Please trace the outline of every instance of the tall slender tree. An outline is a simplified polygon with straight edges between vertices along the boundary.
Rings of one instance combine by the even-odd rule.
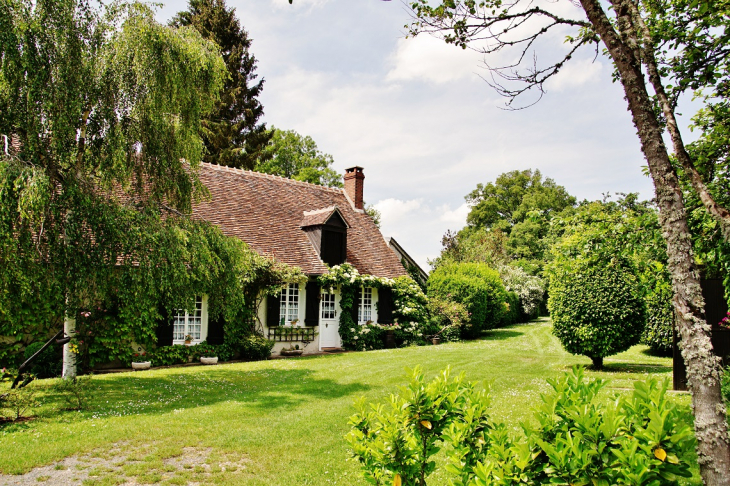
[[[257,62],[250,50],[252,41],[236,17],[234,8],[228,8],[224,0],[190,0],[187,11],[179,12],[171,22],[176,26],[192,26],[205,38],[213,41],[219,46],[230,76],[226,81],[220,99],[215,108],[203,121],[203,138],[207,152],[204,156],[204,161],[221,165],[252,170],[258,160],[264,160],[269,156],[264,150],[273,135],[260,120],[263,115],[263,107],[258,98],[263,89],[264,81],[255,74]]]

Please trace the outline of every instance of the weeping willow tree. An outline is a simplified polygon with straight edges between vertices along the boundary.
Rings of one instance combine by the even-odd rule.
[[[97,8],[85,0],[0,0],[0,131],[10,142],[0,158],[0,363],[11,363],[27,342],[54,334],[64,320],[67,332],[74,333],[75,319],[90,319],[97,325],[81,327],[85,333],[74,337],[105,359],[127,359],[131,343],[154,344],[155,321],[161,318],[161,309],[192,308],[195,295],[211,294],[211,312],[232,315],[246,305],[244,287],[256,281],[255,273],[263,268],[280,277],[280,269],[205,222],[191,221],[188,215],[194,202],[207,194],[196,173],[202,157],[201,120],[215,105],[227,71],[216,45],[203,39],[193,27],[172,28],[157,23],[150,8],[140,3],[115,3]],[[64,359],[68,365],[74,361],[66,344]],[[75,374],[75,367],[67,366],[64,374]]]

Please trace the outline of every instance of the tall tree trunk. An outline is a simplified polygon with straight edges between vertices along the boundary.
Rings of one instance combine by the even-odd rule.
[[[663,233],[667,242],[668,266],[672,279],[675,296],[673,302],[677,317],[677,325],[681,339],[682,355],[686,364],[695,420],[698,459],[704,484],[730,486],[730,441],[720,389],[720,360],[713,354],[709,327],[704,317],[704,304],[692,252],[692,243],[679,181],[662,138],[662,130],[653,108],[640,67],[630,35],[620,36],[615,30],[598,0],[580,0],[593,27],[607,47],[610,55],[618,70],[632,117],[654,182]],[[619,20],[618,25],[623,29],[631,15],[627,0],[611,0]]]
[[[76,361],[77,355],[70,350],[71,343],[66,343],[63,347],[63,360],[62,377],[67,379],[75,377],[77,373],[76,366]],[[64,320],[64,333],[66,336],[73,337],[75,336],[75,320],[67,315]]]

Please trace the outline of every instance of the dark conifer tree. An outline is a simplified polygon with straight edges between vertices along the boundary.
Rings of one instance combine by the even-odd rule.
[[[207,151],[204,157],[204,161],[238,168],[253,169],[257,161],[267,157],[263,151],[272,136],[263,122],[258,122],[263,114],[263,107],[257,98],[262,91],[264,80],[258,79],[255,73],[257,61],[250,52],[251,40],[235,15],[235,9],[227,7],[224,0],[189,0],[188,11],[179,12],[172,20],[174,26],[193,26],[204,37],[218,44],[230,75],[221,94],[221,100],[203,122],[204,130],[203,137]]]

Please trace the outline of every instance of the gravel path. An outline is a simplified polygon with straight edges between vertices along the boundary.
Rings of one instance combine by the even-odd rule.
[[[40,467],[22,475],[0,475],[0,486],[37,486],[43,484],[58,486],[132,486],[170,481],[177,485],[197,486],[202,483],[209,483],[213,476],[229,473],[242,472],[246,469],[245,461],[210,461],[211,449],[190,447],[183,448],[181,453],[175,453],[169,457],[162,457],[154,451],[154,444],[138,447],[123,443],[114,445],[111,449],[104,451],[95,451],[85,455],[68,457],[52,465]]]

